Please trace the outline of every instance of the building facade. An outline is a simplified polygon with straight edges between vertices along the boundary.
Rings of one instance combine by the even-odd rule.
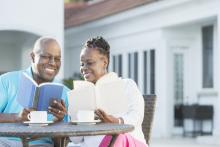
[[[175,107],[181,104],[201,104],[210,105],[214,108],[213,127],[211,121],[205,121],[202,129],[207,130],[212,129],[212,137],[220,136],[220,76],[220,57],[220,24],[220,0],[173,0],[151,1],[142,3],[138,0],[139,4],[129,8],[118,11],[112,12],[106,12],[102,9],[105,2],[101,2],[92,6],[86,6],[87,12],[76,11],[71,19],[70,13],[65,19],[65,63],[64,76],[69,77],[75,73],[79,73],[79,56],[82,43],[89,38],[93,36],[102,36],[108,40],[111,46],[111,57],[109,70],[117,72],[121,76],[125,78],[131,78],[136,81],[143,94],[155,93],[157,96],[157,101],[152,134],[155,137],[166,137],[181,134],[183,130],[183,126],[175,122]],[[183,122],[189,130],[193,127],[189,119]],[[95,13],[91,14],[88,9],[95,9],[94,7],[100,8]],[[81,19],[78,19],[77,13],[81,14]],[[92,17],[100,14],[100,18]]]

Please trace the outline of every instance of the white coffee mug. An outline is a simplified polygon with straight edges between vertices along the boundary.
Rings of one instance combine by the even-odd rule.
[[[90,122],[94,121],[94,111],[92,110],[79,110],[77,113],[77,120],[81,122]]]
[[[47,111],[31,111],[27,116],[27,118],[31,121],[29,122],[36,123],[40,123],[47,122]]]

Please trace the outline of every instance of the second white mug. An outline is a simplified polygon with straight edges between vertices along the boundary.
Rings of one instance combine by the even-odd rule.
[[[40,123],[47,122],[47,111],[31,111],[27,116],[30,121],[30,122],[35,123]]]
[[[90,122],[94,121],[94,111],[92,110],[79,110],[77,113],[77,120],[83,122]]]

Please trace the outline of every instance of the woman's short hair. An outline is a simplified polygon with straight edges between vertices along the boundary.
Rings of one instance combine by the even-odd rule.
[[[108,42],[102,37],[101,36],[97,36],[97,37],[90,38],[89,41],[88,39],[84,45],[84,48],[97,48],[97,49],[100,53],[101,54],[107,57],[109,63],[110,50],[110,46]]]

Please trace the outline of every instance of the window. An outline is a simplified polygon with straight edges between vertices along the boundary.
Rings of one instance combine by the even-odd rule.
[[[174,92],[175,104],[183,104],[184,92],[184,79],[183,81],[184,73],[184,68],[183,64],[184,66],[183,54],[179,54],[178,53],[174,54]]]
[[[122,54],[118,55],[118,73],[121,78],[122,76],[122,64],[123,66],[122,61],[122,55],[120,55]]]
[[[118,76],[122,77],[122,63],[123,65],[122,60],[122,55],[120,54],[118,55],[114,55],[112,56],[113,62],[113,71],[117,73],[118,75]]]
[[[128,77],[131,78],[131,71],[132,73],[131,69],[131,65],[132,67],[131,62],[131,53],[129,53],[128,56]]]
[[[138,54],[136,51],[134,54],[134,79],[137,84],[138,84]]]
[[[202,67],[203,65],[203,88],[213,88],[213,26],[207,26],[202,28],[202,43],[203,63]]]
[[[115,73],[116,69],[116,56],[113,55],[112,57],[113,61],[113,70]]]
[[[144,72],[143,77],[144,93],[147,94],[154,94],[155,92],[155,50],[153,49],[146,51],[143,52],[143,63],[144,61],[143,66],[144,66],[143,68]]]
[[[135,53],[129,53],[128,56],[128,74],[129,78],[133,79],[138,85],[138,52],[133,52]]]
[[[147,55],[148,57],[147,51],[144,51],[144,59],[143,60],[144,64],[143,62],[144,67],[143,70],[144,68],[144,73],[143,77],[144,81],[144,94],[147,94],[147,90],[148,86],[147,87],[148,80],[147,76],[148,77],[147,75],[148,71],[147,67],[148,63],[147,58],[148,60]]]
[[[155,92],[155,50],[150,50],[150,90],[151,94],[154,94]]]

